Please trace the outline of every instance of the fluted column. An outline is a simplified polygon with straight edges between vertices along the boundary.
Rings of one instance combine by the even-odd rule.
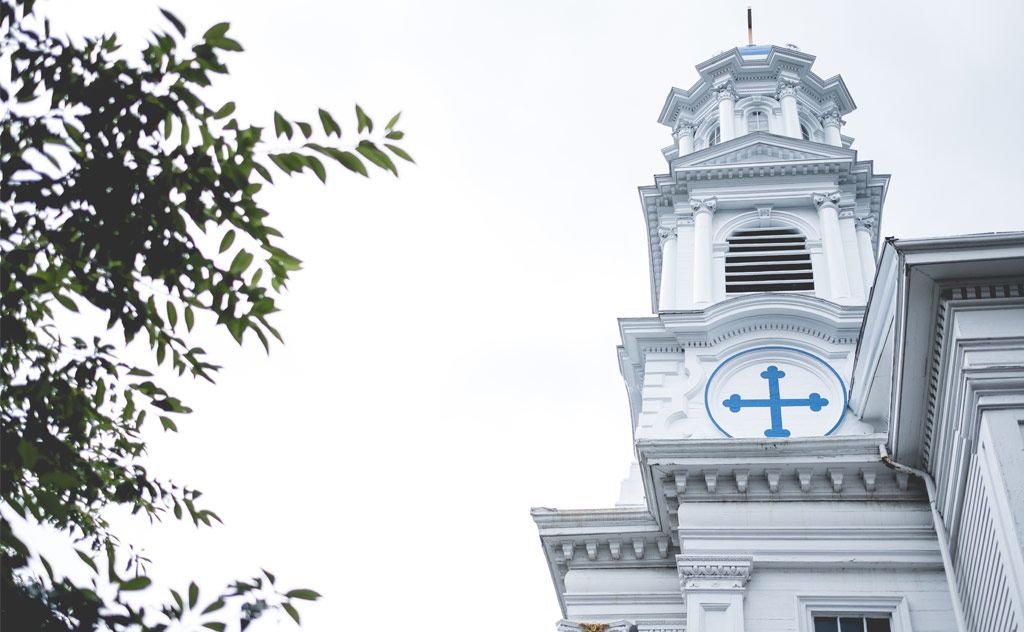
[[[659,307],[662,312],[676,309],[676,281],[677,259],[676,249],[677,241],[677,229],[673,226],[660,226],[659,233],[662,253],[660,295]]]
[[[721,141],[724,142],[735,138],[735,122],[734,118],[736,95],[729,84],[727,84],[718,90],[717,94],[719,110],[719,120]]]
[[[841,147],[842,143],[840,132],[840,128],[845,122],[840,116],[837,109],[834,109],[820,117],[820,121],[825,131],[826,143],[834,146]]]
[[[876,269],[876,261],[873,246],[873,228],[875,221],[874,216],[867,216],[865,217],[855,218],[855,223],[859,255],[865,287],[869,292],[873,282]]]
[[[822,238],[822,246],[827,264],[831,298],[848,298],[850,294],[850,288],[844,267],[846,259],[844,255],[838,216],[839,210],[838,205],[841,198],[841,192],[837,190],[829,193],[816,193],[811,197],[818,211],[819,221]]]
[[[673,134],[678,146],[678,156],[683,156],[693,152],[694,148],[694,133],[696,128],[693,124],[684,122],[676,128]]]
[[[710,304],[713,299],[712,283],[713,257],[712,247],[713,243],[712,219],[717,203],[717,197],[711,197],[703,200],[691,199],[690,203],[693,211],[694,227],[694,241],[693,288],[694,302],[697,306]]]
[[[789,82],[780,82],[777,95],[781,105],[784,131],[784,135],[795,138],[802,138],[796,96],[798,88],[796,84]]]

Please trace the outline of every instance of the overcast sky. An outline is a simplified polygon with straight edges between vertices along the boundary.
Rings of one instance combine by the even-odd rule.
[[[744,2],[486,2],[168,2],[194,35],[223,20],[247,50],[228,59],[231,74],[210,92],[212,102],[235,100],[241,118],[269,126],[273,111],[311,121],[322,106],[353,132],[352,104],[358,102],[381,123],[401,109],[404,146],[418,160],[396,179],[380,173],[368,181],[335,170],[326,188],[310,176],[281,182],[262,198],[290,251],[305,260],[275,321],[287,341],[267,356],[257,343],[238,350],[223,329],[200,332],[200,343],[225,365],[216,387],[185,382],[174,387],[196,411],[175,436],[152,431],[152,470],[197,487],[227,524],[213,529],[126,524],[127,539],[146,548],[154,576],[175,586],[198,576],[209,589],[267,567],[286,584],[316,588],[326,598],[302,610],[308,629],[551,630],[560,615],[529,507],[611,507],[632,457],[628,403],[616,362],[617,318],[650,314],[646,234],[636,189],[667,169],[660,151],[672,138],[656,119],[671,87],[689,88],[697,78],[694,65],[746,41]],[[818,58],[813,70],[822,78],[841,73],[859,109],[844,118],[860,158],[892,176],[881,234],[911,237],[1024,229],[1022,216],[1021,3],[1017,2],[753,2],[756,44],[794,44]],[[60,28],[84,32],[117,31],[128,44],[140,45],[150,28],[166,28],[154,3],[39,3]]]

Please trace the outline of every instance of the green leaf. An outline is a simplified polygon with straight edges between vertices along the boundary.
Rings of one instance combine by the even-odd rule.
[[[385,138],[395,140],[400,140],[404,137],[404,133],[399,131],[393,131],[387,134],[386,134]]]
[[[391,132],[395,125],[398,121],[401,114],[401,112],[395,114],[390,120],[386,126],[386,131]]]
[[[329,113],[323,109],[319,109],[319,114],[323,129],[326,135],[336,134],[340,139],[341,133],[341,128]]]
[[[275,575],[264,569],[261,569],[261,570],[267,578],[271,584],[275,583],[276,579]]]
[[[296,623],[301,625],[299,615],[295,608],[291,604],[287,603],[281,603],[283,608]]]
[[[171,22],[183,38],[186,34],[186,28],[182,22],[174,15],[168,11],[161,8],[160,11],[167,20]]]
[[[237,343],[241,344],[243,340],[244,332],[248,324],[246,320],[241,318],[231,318],[224,323],[235,340]]]
[[[17,451],[22,461],[23,466],[28,469],[32,469],[35,464],[40,458],[40,452],[36,445],[30,440],[22,438],[17,445]]]
[[[322,162],[314,156],[306,156],[309,165],[321,182],[326,183],[326,171]]]
[[[373,127],[372,121],[365,113],[359,105],[355,106],[358,128],[358,132],[362,133],[364,129],[372,133]]]
[[[223,38],[230,26],[230,24],[226,22],[222,22],[215,25],[206,31],[203,36],[203,40],[218,39]]]
[[[235,111],[236,107],[235,102],[228,102],[213,114],[213,119],[220,119],[225,117],[229,115]]]
[[[172,302],[168,301],[166,305],[167,315],[169,324],[172,329],[176,326],[177,320],[177,313],[176,308]]]
[[[274,115],[275,133],[278,138],[283,134],[290,140],[293,133],[291,125],[281,114],[275,111]]]
[[[385,143],[384,146],[398,156],[404,159],[409,162],[413,163],[415,162],[411,156],[406,152],[397,146]]]
[[[120,582],[119,588],[123,591],[132,591],[144,589],[152,583],[148,577],[143,576],[139,576],[134,578]]]
[[[296,124],[299,128],[301,132],[306,139],[310,138],[312,132],[312,128],[310,124],[303,122],[296,121]]]
[[[227,232],[222,239],[219,248],[219,253],[222,253],[229,249],[234,241],[236,235],[235,230],[232,229]]]
[[[358,157],[350,152],[344,151],[340,151],[336,157],[337,161],[349,170],[369,178],[366,167]]]
[[[258,162],[253,161],[253,166],[254,168],[268,183],[273,184],[273,180],[269,171],[265,166]]]
[[[178,430],[175,423],[168,417],[164,416],[161,416],[160,419],[162,425],[165,431],[177,432]]]
[[[88,565],[94,572],[98,572],[98,568],[95,562],[85,553],[77,549],[74,549],[76,554],[80,557],[80,559]]]
[[[231,274],[238,275],[245,271],[252,262],[254,258],[253,255],[244,250],[240,250],[236,255],[232,261],[229,270]]]
[[[191,332],[194,322],[194,314],[193,310],[191,306],[186,306],[184,312],[184,317],[187,330]]]
[[[374,164],[393,173],[397,176],[397,169],[389,157],[378,149],[372,142],[363,139],[355,149]]]
[[[66,308],[74,312],[79,312],[78,308],[75,302],[71,299],[54,291],[53,295],[58,302]]]
[[[202,624],[205,627],[209,629],[214,630],[217,632],[222,632],[226,629],[226,625],[221,622],[207,622]]]
[[[223,599],[219,599],[205,608],[202,612],[203,615],[213,612],[222,608],[226,605]]]
[[[286,593],[286,597],[293,599],[299,599],[313,601],[318,599],[322,596],[315,591],[308,589],[295,589]]]
[[[189,595],[188,599],[189,603],[189,609],[194,608],[197,602],[199,594],[199,588],[193,581],[189,587]]]

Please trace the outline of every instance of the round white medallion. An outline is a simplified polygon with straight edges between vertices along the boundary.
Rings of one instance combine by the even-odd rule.
[[[846,387],[836,370],[822,359],[812,354],[794,348],[773,346],[756,348],[741,352],[727,359],[718,366],[709,378],[705,391],[705,406],[712,421],[727,437],[776,438],[830,435],[839,426],[845,414],[847,402]]]

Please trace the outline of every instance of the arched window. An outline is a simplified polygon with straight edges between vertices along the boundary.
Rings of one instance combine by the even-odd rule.
[[[750,112],[747,116],[747,126],[748,132],[764,131],[768,131],[769,127],[769,123],[767,113],[757,110]]]
[[[810,132],[809,131],[806,125],[801,124],[801,130],[802,138],[805,140],[811,140]]]
[[[708,134],[708,147],[719,144],[721,141],[721,134],[719,126],[715,126]]]
[[[770,291],[797,292],[814,290],[813,276],[810,256],[804,235],[795,229],[786,227],[745,228],[734,232],[727,240],[729,247],[726,259],[726,294],[733,294]]]

